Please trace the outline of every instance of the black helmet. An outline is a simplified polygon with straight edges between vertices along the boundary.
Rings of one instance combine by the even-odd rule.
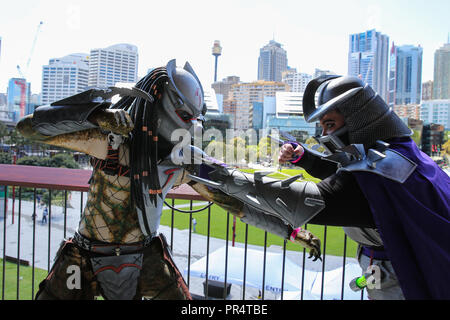
[[[157,111],[160,121],[159,132],[167,141],[171,141],[171,137],[173,132],[178,129],[183,129],[194,137],[194,130],[198,130],[201,125],[196,120],[203,120],[203,113],[205,106],[203,89],[201,83],[190,64],[187,61],[183,69],[176,66],[176,60],[174,59],[167,64],[166,68],[168,76],[168,81],[162,97],[162,104],[163,108],[159,108]]]
[[[308,122],[318,121],[325,114],[332,110],[338,109],[345,119],[345,125],[350,144],[362,144],[366,147],[370,147],[378,140],[385,140],[397,137],[405,137],[410,136],[412,132],[375,91],[367,84],[357,77],[332,75],[325,75],[312,80],[307,86],[303,98],[303,108],[305,120]],[[318,108],[315,104],[315,95],[320,86],[321,88],[318,98]]]

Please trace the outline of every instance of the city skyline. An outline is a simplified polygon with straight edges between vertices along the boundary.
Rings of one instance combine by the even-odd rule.
[[[349,35],[349,46],[348,75],[359,77],[368,84],[387,102],[387,93],[388,69],[389,59],[388,55],[389,51],[389,36],[374,29],[358,33]]]
[[[131,0],[129,8],[137,7],[134,18],[123,22],[124,17],[114,2],[74,0],[69,3],[58,3],[47,1],[23,1],[19,3],[4,3],[0,5],[0,26],[2,41],[2,55],[0,59],[0,92],[5,92],[9,78],[19,77],[15,65],[25,68],[32,50],[30,68],[24,71],[34,93],[41,93],[41,70],[50,58],[67,55],[76,52],[90,52],[92,48],[105,47],[119,43],[131,43],[139,48],[139,78],[150,68],[164,65],[174,57],[180,66],[187,60],[192,64],[204,86],[209,88],[214,78],[214,59],[210,50],[214,40],[220,40],[223,50],[218,67],[218,80],[233,75],[240,77],[244,83],[256,80],[259,49],[272,39],[282,44],[288,55],[288,65],[304,73],[313,74],[315,68],[331,70],[339,74],[347,74],[348,35],[374,29],[385,34],[398,45],[421,45],[424,51],[423,60],[423,82],[433,79],[434,54],[447,40],[450,24],[445,15],[450,11],[449,1],[432,1],[425,3],[418,1],[358,1],[324,2],[319,5],[300,1],[250,1],[243,3],[232,0],[225,4],[215,1],[195,1],[194,6],[181,2],[151,5],[139,1],[134,7]],[[44,22],[38,35],[34,52],[32,46],[39,21]],[[154,12],[147,32],[145,26],[149,12]],[[171,12],[171,21],[166,21],[167,15],[156,12]],[[165,29],[163,33],[156,30],[159,26]],[[96,14],[109,18],[101,20]]]

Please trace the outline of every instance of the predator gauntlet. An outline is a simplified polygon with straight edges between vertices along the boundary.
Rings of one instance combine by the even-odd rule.
[[[100,110],[107,110],[111,105],[109,99],[115,95],[134,97],[138,97],[152,102],[153,98],[143,91],[136,87],[130,88],[109,87],[105,89],[90,89],[62,100],[57,101],[49,105],[39,107],[35,110],[31,119],[31,126],[33,130],[44,136],[52,136],[101,127],[100,128],[106,131],[117,131],[117,133],[127,136],[129,131],[128,126],[124,125],[131,120],[126,119],[125,112],[120,112],[121,110],[110,109],[109,112],[103,113],[95,119],[97,121],[90,121],[90,116]],[[120,129],[124,126],[123,130]]]
[[[256,172],[253,174],[244,173],[233,168],[230,168],[207,155],[199,149],[191,146],[192,158],[197,159],[201,158],[203,162],[209,167],[208,174],[188,170],[192,173],[189,177],[194,181],[205,185],[211,188],[218,189],[227,195],[240,201],[245,205],[244,208],[248,220],[253,220],[252,215],[254,210],[258,211],[270,216],[278,218],[296,228],[301,226],[309,221],[325,207],[325,203],[316,184],[312,182],[297,182],[299,175],[283,180],[274,179],[266,176],[270,172]]]

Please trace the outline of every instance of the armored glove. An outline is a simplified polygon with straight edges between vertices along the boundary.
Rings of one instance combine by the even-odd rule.
[[[191,175],[190,178],[195,181],[220,190],[226,194],[241,201],[250,207],[270,215],[280,218],[295,227],[299,227],[306,223],[324,208],[325,204],[315,183],[311,182],[295,182],[300,177],[296,176],[283,180],[279,180],[266,177],[269,172],[255,172],[254,175],[244,173],[232,168],[227,168],[214,164],[215,170],[209,173],[211,180]]]

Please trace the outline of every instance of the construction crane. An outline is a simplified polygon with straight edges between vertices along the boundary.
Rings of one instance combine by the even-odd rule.
[[[41,20],[37,28],[35,35],[30,52],[27,62],[25,71],[25,75],[22,71],[20,65],[17,65],[17,68],[19,73],[22,78],[25,78],[26,73],[27,74],[31,61],[34,51],[38,37],[40,30],[43,24],[43,20],[42,22]]]
[[[24,80],[16,80],[15,83],[16,85],[20,86],[21,91],[20,108],[20,117],[23,117],[25,115],[26,101],[26,77],[29,67],[33,54],[36,44],[40,30],[43,24],[43,21],[40,21],[39,25],[38,25],[32,45],[29,56],[27,62],[25,71],[25,75],[22,71],[20,65],[17,65],[17,69],[19,73],[20,77]]]

